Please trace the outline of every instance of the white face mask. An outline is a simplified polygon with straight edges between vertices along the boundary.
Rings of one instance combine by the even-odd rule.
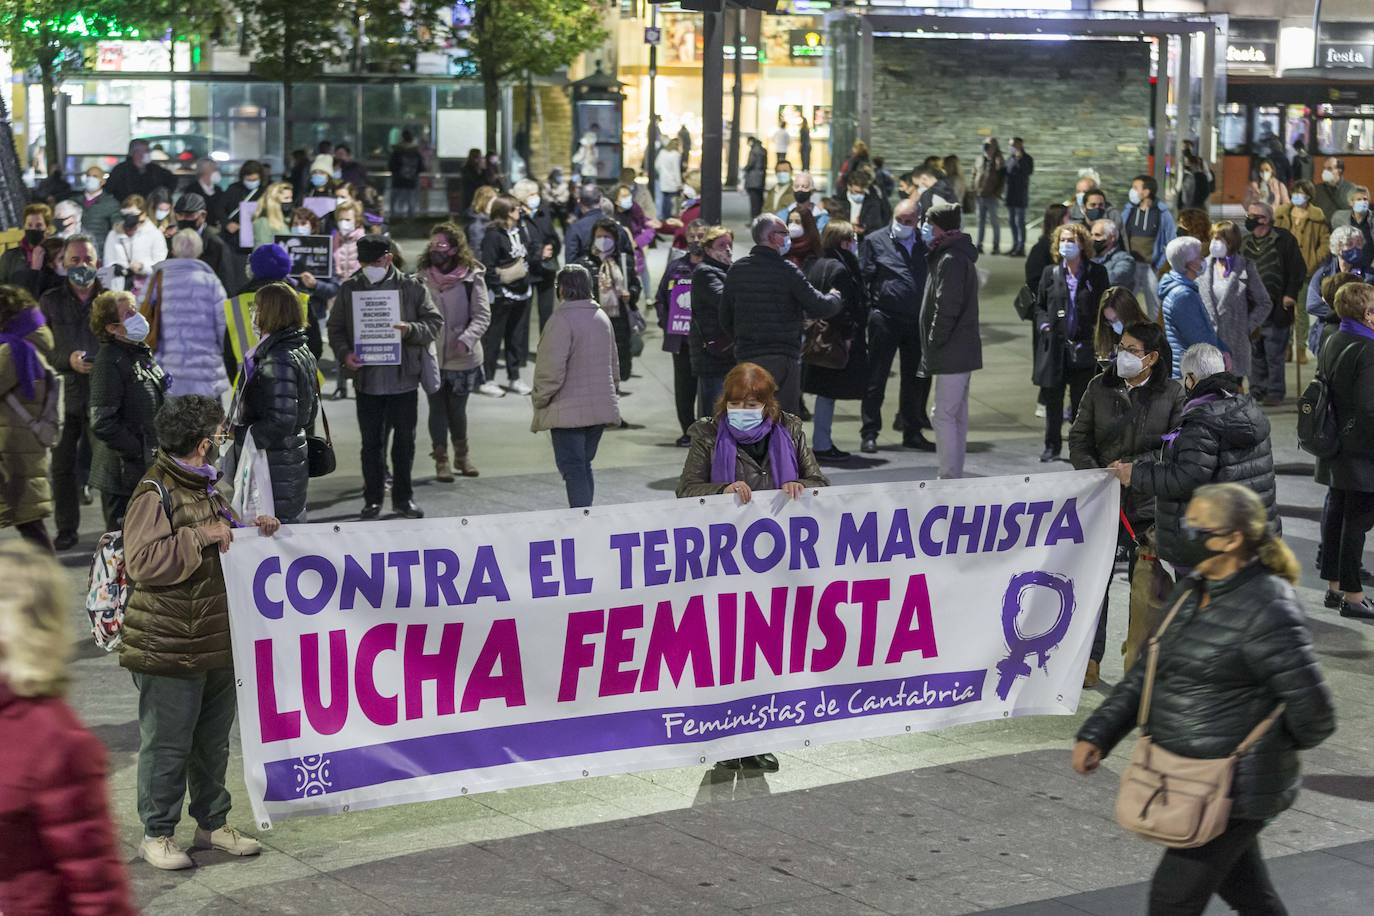
[[[1261,171],[1260,175],[1262,180],[1268,182],[1273,176],[1272,171],[1266,169]]]
[[[354,221],[350,220],[339,220],[336,225],[340,233],[345,234],[351,233],[355,227]]]
[[[1138,206],[1143,199],[1141,192],[1132,187],[1128,193],[1128,198],[1131,204]]]
[[[209,184],[212,186],[216,186],[222,181],[222,173],[215,171],[209,177]],[[256,181],[251,184],[249,182],[245,182],[245,186],[252,188],[257,186]]]
[[[1119,350],[1116,356],[1116,365],[1118,377],[1125,379],[1132,379],[1139,375],[1144,369],[1143,359],[1130,352],[1125,350]]]
[[[596,238],[594,243],[598,251],[608,254],[612,252],[616,247],[616,240],[612,238],[603,235]]]
[[[170,207],[159,207],[155,212],[156,219],[160,222],[167,220],[171,213]]]
[[[1333,170],[1329,169],[1324,169],[1321,174],[1322,182],[1329,184],[1336,184],[1338,181],[1337,173]]]
[[[86,175],[83,179],[83,185],[85,190],[89,193],[94,193],[100,190],[103,182],[101,178],[96,176]]]
[[[793,223],[788,225],[788,232],[790,237],[794,239],[802,238],[803,232],[803,227],[799,224]]]
[[[633,202],[631,197],[621,197],[617,199],[617,206],[620,210],[625,211],[630,210]]]
[[[300,236],[310,235],[311,230],[309,225],[293,225],[291,229],[292,234]]]
[[[539,195],[532,195],[526,199],[526,206],[532,211],[537,210],[541,202],[541,199]]]
[[[370,265],[362,268],[362,272],[370,284],[375,284],[381,281],[387,275],[388,267],[384,265]]]
[[[1219,260],[1228,257],[1229,253],[1228,248],[1225,242],[1219,239],[1214,239],[1210,241],[1209,250],[1210,255],[1215,259]]]
[[[147,320],[137,311],[121,322],[128,339],[133,342],[142,342],[147,336],[150,329]]]

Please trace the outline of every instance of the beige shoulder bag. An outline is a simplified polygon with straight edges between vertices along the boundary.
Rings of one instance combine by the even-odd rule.
[[[1285,711],[1281,702],[1270,715],[1260,722],[1228,757],[1213,759],[1195,759],[1175,754],[1155,745],[1149,734],[1145,733],[1158,662],[1160,639],[1189,596],[1187,592],[1176,603],[1148,643],[1147,667],[1137,720],[1143,732],[1123,773],[1116,805],[1116,818],[1121,826],[1149,840],[1174,848],[1198,848],[1225,832],[1231,808],[1230,792],[1237,759],[1251,749],[1269,730]]]

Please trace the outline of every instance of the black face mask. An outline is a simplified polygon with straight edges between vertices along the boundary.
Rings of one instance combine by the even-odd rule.
[[[1090,222],[1093,221],[1104,218],[1106,211],[1102,208],[1089,208],[1084,211],[1086,217]]]
[[[705,251],[704,246],[700,243],[689,243],[687,250],[690,257],[701,258],[705,256]]]
[[[1181,565],[1190,568],[1195,568],[1202,563],[1224,552],[1207,546],[1207,541],[1213,537],[1230,533],[1228,532],[1217,532],[1192,527],[1185,521],[1180,524],[1180,540],[1176,546],[1174,559]]]
[[[200,230],[198,220],[192,219],[178,219],[176,223],[179,230],[184,229],[190,229],[196,231]]]
[[[31,247],[37,246],[42,243],[46,236],[45,230],[41,229],[26,229],[24,232],[24,242]]]
[[[1259,218],[1251,216],[1246,219],[1245,224],[1246,230],[1253,233],[1260,224]]]
[[[141,220],[141,216],[138,214],[128,214],[123,217],[122,223],[124,228],[131,231],[137,228]]]
[[[809,202],[812,192],[796,191],[792,193],[797,204],[805,204]]]
[[[1108,240],[1104,239],[1099,240],[1095,239],[1093,242],[1093,247],[1096,254],[1099,255],[1103,254],[1107,249],[1109,245]]]

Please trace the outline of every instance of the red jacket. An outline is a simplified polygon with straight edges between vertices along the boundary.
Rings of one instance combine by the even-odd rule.
[[[9,916],[74,916],[81,913],[120,916],[135,913],[108,810],[106,795],[106,754],[102,743],[84,728],[61,698],[18,698],[4,680],[0,678],[0,911]]]

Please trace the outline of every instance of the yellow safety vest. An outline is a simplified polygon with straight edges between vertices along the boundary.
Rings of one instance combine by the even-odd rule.
[[[243,363],[244,354],[258,344],[259,339],[253,325],[252,312],[255,301],[255,291],[249,291],[225,300],[226,327],[232,353],[236,363],[241,367]],[[310,319],[308,309],[309,294],[298,290],[297,297],[301,305],[303,318],[307,323]],[[319,380],[323,382],[322,374],[317,373]],[[237,389],[238,381],[237,377],[233,383]]]

